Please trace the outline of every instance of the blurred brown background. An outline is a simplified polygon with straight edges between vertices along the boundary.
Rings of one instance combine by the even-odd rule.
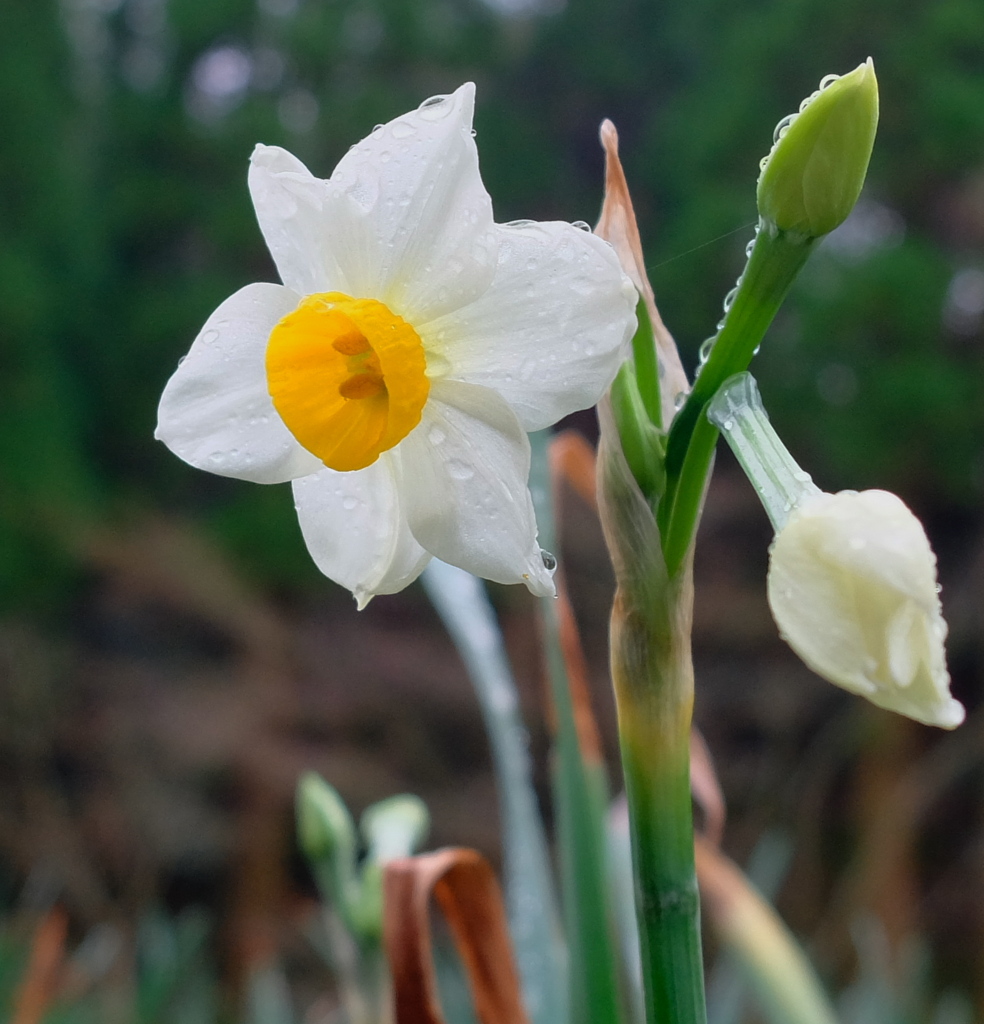
[[[468,844],[498,858],[496,797],[478,710],[458,658],[417,586],[356,613],[350,597],[316,573],[301,545],[287,490],[214,479],[184,466],[151,440],[159,391],[210,310],[242,283],[274,278],[244,188],[246,161],[255,141],[287,145],[321,175],[370,127],[470,78],[479,84],[476,124],[485,179],[499,218],[596,219],[603,161],[595,136],[602,116],[617,122],[659,303],[691,366],[737,273],[754,218],[754,179],[775,123],[826,75],[874,56],[882,88],[882,122],[868,186],[854,217],[818,251],[764,345],[755,369],[777,429],[824,489],[881,486],[898,491],[923,519],[939,556],[955,694],[969,707],[968,724],[946,735],[891,717],[818,681],[779,642],[764,598],[769,524],[728,453],[721,451],[697,546],[697,720],[714,754],[730,811],[725,847],[744,864],[767,836],[780,838],[791,859],[776,875],[778,905],[836,991],[880,974],[900,994],[925,970],[927,992],[966,992],[984,1020],[983,722],[977,714],[982,672],[984,425],[984,9],[976,0],[768,2],[593,0],[5,0],[0,19],[0,615],[0,886],[10,964],[0,956],[0,989],[13,991],[34,921],[55,903],[68,910],[69,943],[122,985],[134,985],[134,944],[156,914],[205,913],[211,923],[205,949],[226,991],[275,953],[289,966],[299,1018],[321,1020],[332,981],[305,936],[315,892],[292,839],[292,790],[302,769],[319,770],[356,810],[396,791],[420,794],[434,817],[430,845]],[[612,583],[596,521],[573,497],[565,505],[562,553],[592,670],[596,707],[618,785],[604,637]],[[525,592],[492,588],[525,704],[548,819],[547,746],[535,609]],[[932,1019],[903,1007],[879,1020]],[[591,437],[589,413],[575,423]]]

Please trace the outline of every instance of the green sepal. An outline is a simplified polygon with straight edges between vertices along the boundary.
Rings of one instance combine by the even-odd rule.
[[[626,361],[620,369],[611,387],[611,404],[616,427],[627,463],[640,489],[654,511],[666,489],[666,473],[664,464],[665,448],[664,435],[651,420],[641,393],[636,373],[631,362]]]

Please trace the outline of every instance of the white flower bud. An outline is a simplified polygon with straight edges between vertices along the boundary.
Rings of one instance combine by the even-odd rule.
[[[946,632],[937,589],[936,560],[920,522],[898,497],[882,490],[861,492],[814,493],[797,506],[777,533],[772,549],[768,581],[768,600],[783,637],[810,668],[833,683],[865,697],[877,705],[931,725],[952,728],[963,722],[965,708],[950,695],[944,650]]]

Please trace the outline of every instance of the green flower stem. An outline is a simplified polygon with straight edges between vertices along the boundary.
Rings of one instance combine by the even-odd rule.
[[[746,369],[794,280],[810,254],[816,239],[760,226],[751,255],[719,334],[686,402],[674,421],[667,442],[666,468],[667,476],[666,493],[659,509],[659,524],[666,564],[671,577],[680,570],[694,535],[718,432],[704,415],[706,407],[722,383],[729,377]]]
[[[698,892],[695,872],[689,768],[689,740],[692,704],[692,672],[689,647],[689,628],[682,635],[665,620],[660,624],[624,604],[613,613],[612,632],[613,665],[624,776],[629,809],[646,1014],[648,1024],[704,1024],[705,1014]]]
[[[611,622],[611,663],[629,815],[646,1017],[648,1024],[706,1024],[689,774],[689,741],[693,696],[693,673],[691,657],[692,582],[691,561],[687,557],[674,577],[668,574],[653,511],[627,463],[610,403],[600,404],[601,438],[599,453],[599,493],[601,517],[617,583]]]
[[[807,498],[821,492],[795,461],[773,428],[762,402],[756,382],[750,373],[742,372],[727,379],[707,408],[707,417],[723,434],[756,491],[777,533],[783,528],[791,512]]]

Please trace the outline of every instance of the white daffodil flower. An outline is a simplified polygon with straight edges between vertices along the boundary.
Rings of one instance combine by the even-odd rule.
[[[292,482],[303,539],[323,573],[352,591],[362,608],[373,595],[397,592],[416,578],[432,555],[496,582],[524,582],[534,594],[553,594],[552,578],[541,555],[527,482],[530,464],[528,434],[596,402],[614,377],[635,327],[635,292],[608,243],[568,223],[496,223],[480,175],[471,125],[475,86],[468,84],[382,126],[345,155],[328,181],[314,177],[299,160],[279,147],[258,146],[252,156],[249,185],[258,220],[284,285],[250,284],[226,300],[208,320],[163,393],[156,436],[187,463],[218,474],[264,483]]]
[[[761,499],[775,529],[767,584],[769,604],[782,636],[809,667],[824,678],[883,707],[930,725],[953,729],[964,720],[964,707],[950,695],[944,648],[947,631],[938,594],[936,560],[920,521],[896,495],[880,490],[822,493],[794,460],[772,428],[751,374],[741,373],[727,380],[708,407],[708,418],[721,429]]]
[[[833,683],[865,697],[877,705],[931,725],[952,729],[964,720],[964,707],[951,696],[943,646],[947,631],[937,590],[936,560],[920,522],[897,496],[877,489],[862,492],[818,493],[803,500],[776,535],[771,551],[767,598],[782,636],[810,668]]]

